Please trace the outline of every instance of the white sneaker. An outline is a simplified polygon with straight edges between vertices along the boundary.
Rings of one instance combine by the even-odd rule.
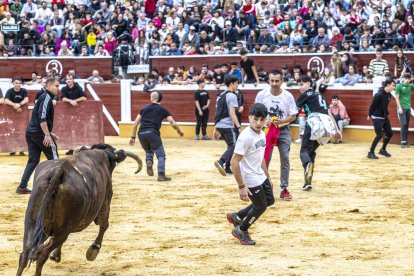
[[[300,138],[297,139],[293,142],[300,144],[302,141],[302,139]]]

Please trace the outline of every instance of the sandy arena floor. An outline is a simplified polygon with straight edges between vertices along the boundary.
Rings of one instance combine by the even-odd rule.
[[[289,202],[278,200],[251,229],[251,235],[257,242],[257,246],[243,247],[230,233],[232,228],[225,218],[226,212],[240,209],[245,203],[239,200],[237,187],[233,176],[221,177],[212,164],[223,151],[225,146],[223,141],[194,141],[186,139],[164,139],[167,156],[167,172],[174,180],[168,183],[158,183],[155,177],[146,176],[144,169],[138,176],[133,174],[137,164],[131,159],[116,167],[113,177],[114,195],[111,207],[110,227],[106,233],[101,251],[94,263],[85,259],[85,252],[98,233],[97,226],[92,225],[85,231],[71,235],[62,250],[62,260],[60,264],[48,261],[44,267],[44,275],[261,275],[414,275],[414,147],[403,149],[396,145],[388,147],[393,158],[382,157],[378,160],[367,160],[366,155],[369,147],[368,143],[347,143],[339,145],[330,144],[319,149],[314,177],[314,189],[310,192],[302,192],[303,179],[299,156],[299,146],[293,143],[291,151],[291,173],[290,190],[294,199]],[[0,155],[2,180],[0,188],[0,275],[15,275],[18,262],[18,253],[22,247],[24,217],[28,196],[16,195],[14,191],[22,174],[27,157],[12,157]],[[119,148],[130,149],[127,138],[107,137],[106,142]],[[271,173],[274,183],[278,184],[279,163],[275,157],[271,165]],[[23,274],[33,275],[35,263]],[[140,156],[144,158],[143,151],[138,149]],[[276,186],[275,194],[280,194]]]

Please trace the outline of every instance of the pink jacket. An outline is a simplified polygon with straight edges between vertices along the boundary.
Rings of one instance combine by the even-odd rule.
[[[347,112],[345,107],[341,101],[339,100],[338,99],[338,104],[337,106],[331,105],[329,111],[332,115],[337,115],[339,114],[341,119],[349,120],[350,122],[350,119]]]

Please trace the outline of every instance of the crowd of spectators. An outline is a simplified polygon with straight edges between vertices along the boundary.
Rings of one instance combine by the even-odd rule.
[[[136,63],[147,63],[149,56],[199,55],[208,54],[212,55],[238,53],[243,47],[253,53],[260,54],[302,52],[366,51],[414,48],[413,24],[414,8],[414,1],[380,0],[339,0],[335,1],[323,0],[255,0],[128,0],[46,0],[0,0],[0,25],[17,24],[21,27],[18,32],[4,31],[0,32],[0,51],[6,56],[108,56],[120,54],[117,50],[123,44],[130,44]]]

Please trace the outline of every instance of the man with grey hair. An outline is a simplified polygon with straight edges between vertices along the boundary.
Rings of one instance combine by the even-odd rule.
[[[158,90],[151,93],[151,103],[143,108],[137,116],[134,123],[131,138],[129,144],[134,147],[136,139],[136,134],[137,134],[142,147],[146,153],[146,159],[147,173],[150,177],[154,175],[153,168],[152,169],[154,152],[158,161],[158,181],[171,181],[171,178],[165,175],[165,159],[166,157],[162,141],[160,135],[160,130],[163,119],[166,119],[177,132],[179,136],[183,136],[184,134],[174,120],[170,112],[159,104],[162,100],[163,96]],[[137,131],[138,125],[140,125],[138,132]]]
[[[328,35],[325,34],[325,29],[321,27],[319,28],[318,29],[318,35],[314,38],[313,45],[315,48],[316,49],[318,50],[321,45],[328,45],[330,44],[330,40],[328,36]]]

